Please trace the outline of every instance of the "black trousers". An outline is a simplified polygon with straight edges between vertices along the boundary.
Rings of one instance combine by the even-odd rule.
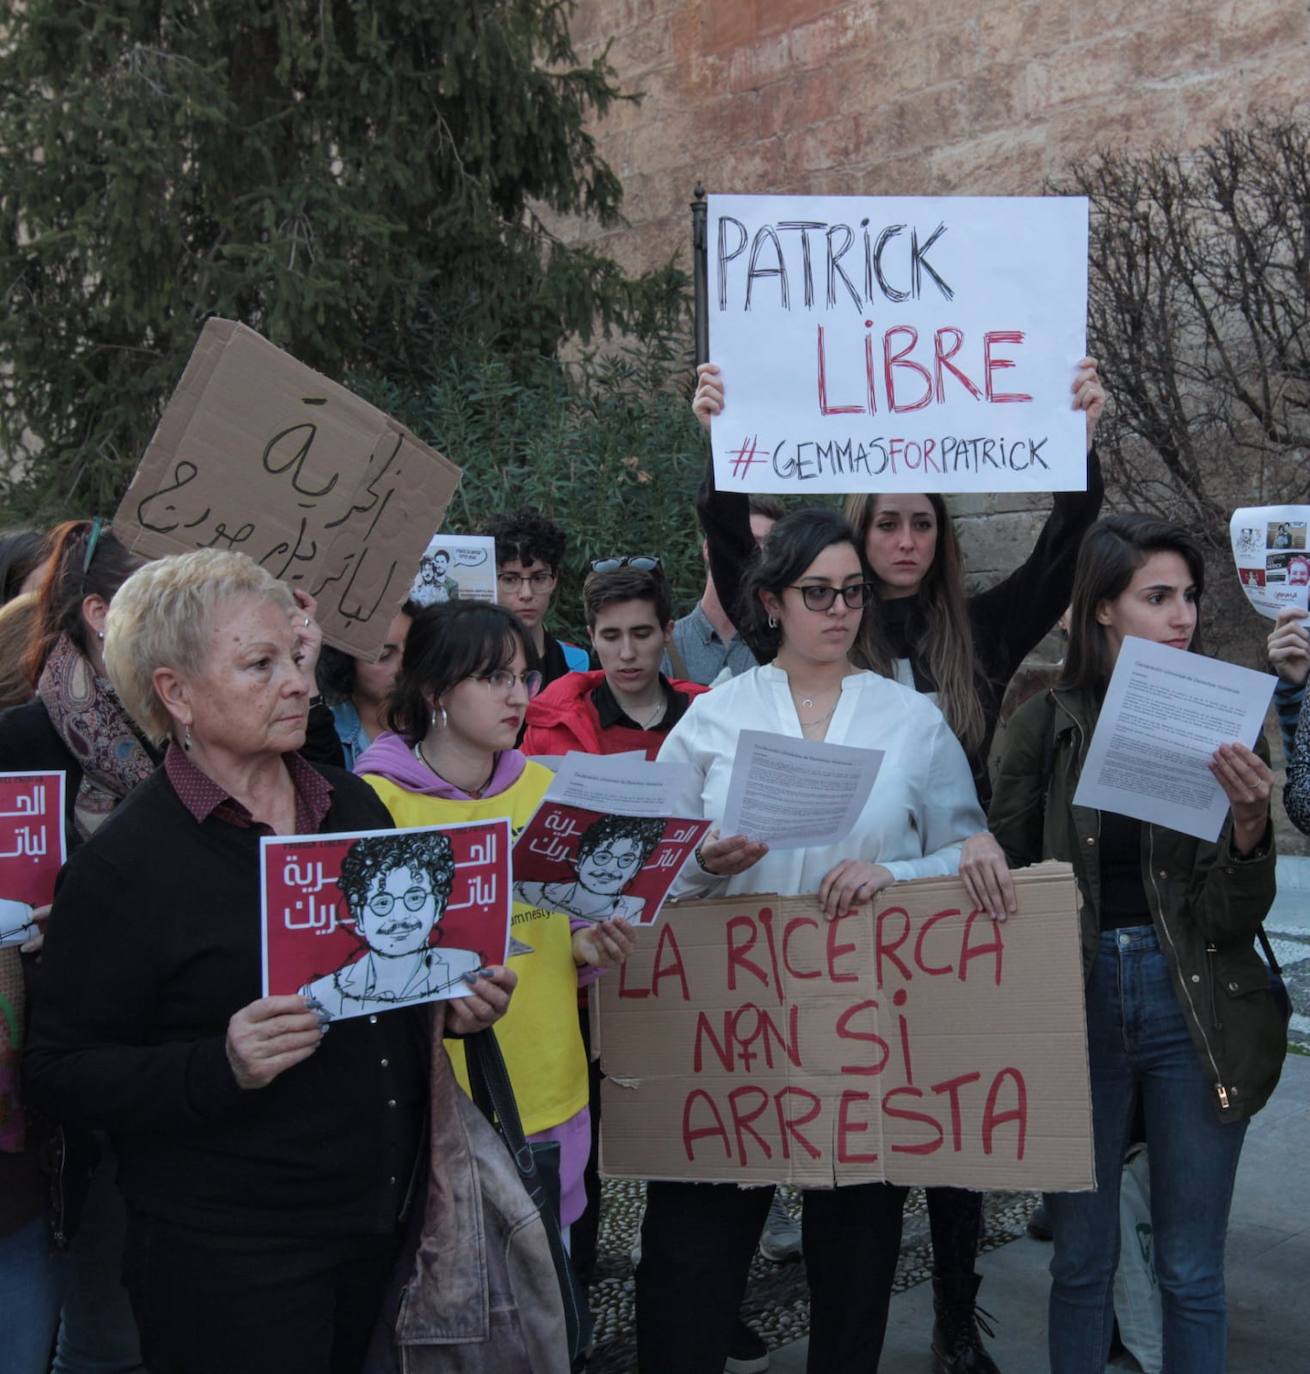
[[[648,1184],[641,1259],[635,1280],[639,1374],[721,1374],[744,1292],[748,1270],[774,1190],[770,1187],[740,1189],[732,1185],[656,1182]],[[802,1201],[803,1250],[811,1296],[809,1374],[874,1374],[879,1363],[900,1242],[905,1188],[884,1184],[861,1184],[833,1190],[805,1190]]]
[[[124,1277],[138,1326],[144,1364],[155,1374],[359,1374],[396,1254],[398,1236],[238,1239],[188,1231],[146,1218],[131,1217],[124,1256]]]
[[[930,1187],[925,1190],[933,1254],[934,1272],[939,1277],[972,1276],[975,1271],[982,1226],[982,1193],[970,1190],[944,1187]]]

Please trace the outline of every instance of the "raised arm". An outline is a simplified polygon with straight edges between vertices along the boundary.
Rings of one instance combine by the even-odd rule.
[[[1093,358],[1080,361],[1073,385],[1073,405],[1086,415],[1087,452],[1086,491],[1054,493],[1052,510],[1027,560],[1000,583],[971,599],[969,608],[978,647],[989,672],[1000,682],[1006,683],[1067,608],[1071,598],[1076,560],[1083,536],[1098,517],[1104,497],[1104,481],[1093,437],[1105,404],[1105,394]]]
[[[740,634],[742,629],[739,609],[744,570],[756,551],[750,524],[749,497],[743,492],[719,492],[715,483],[712,451],[708,456],[705,476],[698,493],[697,506],[700,522],[707,541],[709,569],[721,604]],[[697,367],[698,383],[693,403],[694,412],[708,435],[711,418],[724,412],[725,396],[722,375],[716,364],[706,363]],[[743,639],[756,657],[762,660],[770,656],[767,650],[743,634]]]

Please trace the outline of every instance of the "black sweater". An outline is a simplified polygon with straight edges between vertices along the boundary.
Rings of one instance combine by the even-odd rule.
[[[1054,493],[1052,511],[1026,561],[999,583],[967,600],[978,672],[976,680],[987,728],[983,745],[969,758],[981,800],[985,807],[991,795],[986,763],[1006,688],[1013,674],[1069,606],[1077,555],[1084,534],[1098,517],[1105,490],[1095,447],[1088,455],[1086,491]],[[747,495],[715,489],[712,457],[698,497],[698,511],[707,540],[710,569],[721,603],[737,624],[744,570],[755,552]],[[918,691],[935,691],[918,648],[923,629],[915,597],[879,603],[893,653],[909,660]],[[771,656],[768,648],[746,640],[761,662]]]
[[[230,1015],[262,995],[258,845],[265,827],[238,828],[213,815],[197,824],[161,769],[139,786],[64,866],[50,920],[23,1073],[28,1097],[54,1119],[68,1125],[108,1129],[120,1154],[119,1183],[132,1210],[217,1235],[353,1235],[386,1232],[394,1226],[416,1159],[427,1095],[428,1008],[414,1008],[334,1023],[313,1055],[259,1090],[240,1089],[225,1056],[225,1036]],[[335,789],[321,833],[392,827],[389,814],[366,783],[337,769],[319,768]]]

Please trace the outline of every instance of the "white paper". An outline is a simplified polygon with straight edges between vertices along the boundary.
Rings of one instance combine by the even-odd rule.
[[[6,899],[0,899],[0,949],[22,945],[38,933],[37,924],[31,921],[32,908],[28,903]]]
[[[723,369],[726,406],[711,428],[719,490],[803,493],[850,491],[1082,491],[1086,482],[1086,418],[1072,407],[1071,382],[1086,348],[1088,205],[1084,198],[710,196],[708,207],[710,358]]]
[[[779,849],[835,844],[849,834],[865,805],[884,758],[883,751],[806,740],[762,731],[740,731],[724,812],[718,831],[722,837],[741,834]]]
[[[665,818],[682,814],[681,802],[686,786],[685,770],[677,765],[649,762],[641,752],[604,756],[571,751],[560,760],[557,772],[545,795],[550,799],[605,814]]]
[[[1272,619],[1289,606],[1306,610],[1310,591],[1310,550],[1307,546],[1307,535],[1310,530],[1310,506],[1268,506],[1235,510],[1230,522],[1230,535],[1234,559],[1242,587],[1254,610]]]
[[[422,606],[446,603],[457,599],[492,602],[496,600],[497,577],[494,539],[487,536],[457,535],[439,532],[432,537],[423,555],[409,593],[410,599]]]
[[[1219,745],[1238,741],[1251,749],[1256,742],[1277,681],[1273,676],[1131,636],[1122,645],[1075,794],[1073,804],[1128,816],[1214,842],[1230,809],[1228,798],[1207,767]]]

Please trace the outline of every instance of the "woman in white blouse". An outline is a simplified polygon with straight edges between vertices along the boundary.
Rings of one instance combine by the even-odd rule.
[[[896,881],[958,872],[960,845],[985,826],[965,753],[937,708],[924,695],[853,665],[849,657],[874,590],[854,532],[835,509],[806,509],[793,512],[773,528],[747,581],[745,614],[760,618],[756,631],[777,646],[774,659],[696,699],[666,740],[658,759],[688,768],[704,817],[722,815],[739,731],[749,729],[884,751],[885,758],[869,799],[850,835],[834,845],[773,852],[743,836],[710,834],[679,880],[675,896],[716,896],[738,892],[815,893],[829,919],[847,914]],[[644,1374],[721,1374],[753,1251],[773,1189],[654,1181],[650,1183],[636,1286],[639,1369]],[[805,1192],[803,1202],[804,1251],[812,1296],[808,1370],[860,1374],[877,1370],[900,1239],[904,1189],[882,1183]]]

